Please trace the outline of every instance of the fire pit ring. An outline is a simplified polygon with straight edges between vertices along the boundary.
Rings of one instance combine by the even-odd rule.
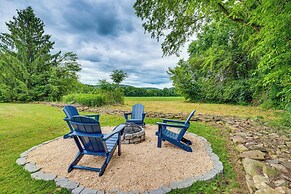
[[[145,140],[145,132],[144,128],[143,128],[136,124],[132,123],[126,123],[126,124],[124,128],[123,136],[121,138],[121,143],[126,144],[136,144],[141,142]]]

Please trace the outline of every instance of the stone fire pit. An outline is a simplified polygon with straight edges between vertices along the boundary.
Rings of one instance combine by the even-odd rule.
[[[136,144],[141,142],[145,140],[145,132],[144,128],[141,127],[135,124],[131,123],[126,123],[126,126],[124,128],[124,132],[122,137],[121,138],[121,142],[124,144]]]

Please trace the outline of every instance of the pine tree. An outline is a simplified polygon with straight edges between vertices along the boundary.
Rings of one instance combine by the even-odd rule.
[[[63,77],[59,74],[64,70],[63,63],[69,58],[65,56],[72,56],[69,61],[74,65],[69,71],[73,70],[72,76],[68,78],[76,80],[77,81],[76,71],[80,71],[79,63],[76,63],[77,57],[74,53],[61,55],[61,51],[54,54],[50,54],[53,48],[54,42],[50,40],[51,36],[44,33],[44,23],[35,15],[33,10],[30,6],[23,10],[17,10],[18,15],[13,17],[13,20],[6,23],[7,26],[10,33],[2,33],[0,36],[0,52],[1,56],[0,67],[2,71],[0,81],[1,81],[0,96],[3,99],[5,88],[10,92],[10,98],[6,99],[4,97],[4,101],[11,101],[18,100],[22,101],[35,100],[54,100],[59,98],[64,93],[59,91],[62,86],[62,82],[60,83]]]

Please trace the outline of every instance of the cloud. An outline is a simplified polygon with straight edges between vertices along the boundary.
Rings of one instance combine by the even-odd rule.
[[[117,69],[121,69],[128,73],[128,78],[122,83],[140,87],[156,87],[160,88],[173,86],[166,72],[169,67],[174,67],[179,60],[176,56],[162,57],[161,44],[150,38],[150,34],[145,34],[140,19],[135,16],[135,12],[132,7],[135,0],[122,0],[118,1],[114,0],[64,0],[60,1],[54,0],[47,1],[31,0],[20,1],[14,0],[2,0],[0,3],[0,10],[1,14],[0,23],[0,32],[7,32],[5,22],[11,20],[13,15],[16,15],[16,9],[23,9],[30,5],[34,9],[36,16],[40,18],[45,24],[45,33],[52,35],[52,39],[55,43],[53,52],[61,51],[66,52],[71,51],[77,54],[83,70],[79,73],[80,81],[87,84],[95,84],[101,79],[105,79],[110,80],[110,75],[113,70]],[[182,56],[186,56],[185,51]]]

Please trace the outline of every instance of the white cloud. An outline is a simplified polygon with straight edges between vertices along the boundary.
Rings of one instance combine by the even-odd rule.
[[[105,79],[110,80],[110,73],[116,69],[122,69],[128,73],[128,77],[123,83],[139,87],[156,87],[160,88],[173,86],[166,72],[169,67],[174,67],[179,60],[176,56],[162,57],[161,44],[150,38],[150,34],[144,34],[141,21],[134,15],[134,11],[132,7],[134,0],[123,0],[119,1],[111,0],[104,0],[100,1],[90,0],[79,1],[65,0],[59,1],[55,0],[47,1],[29,0],[31,1],[2,0],[0,4],[0,10],[1,14],[0,23],[0,32],[6,32],[7,30],[4,23],[12,19],[12,15],[16,15],[16,9],[22,9],[30,5],[35,11],[36,16],[45,22],[45,34],[52,34],[52,39],[55,43],[53,52],[57,52],[60,50],[64,52],[72,51],[78,55],[82,70],[79,74],[82,82],[88,84],[95,84],[101,79]],[[180,57],[187,58],[186,47]]]

